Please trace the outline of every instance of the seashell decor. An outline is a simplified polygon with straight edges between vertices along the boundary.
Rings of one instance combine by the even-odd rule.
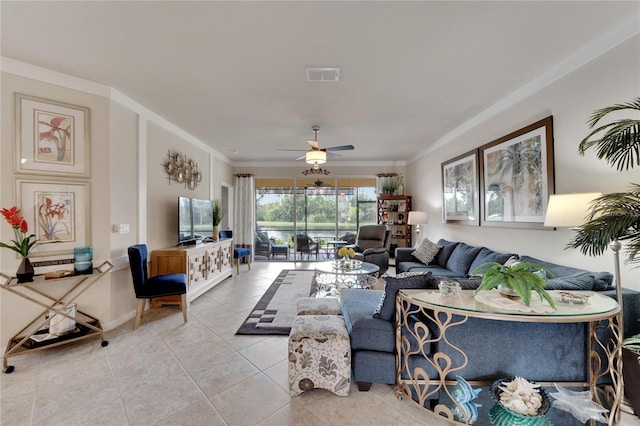
[[[542,403],[543,398],[539,390],[540,385],[534,384],[523,378],[517,376],[510,382],[504,382],[498,388],[502,391],[500,394],[500,401],[503,406],[514,412],[526,415],[533,416],[537,415]]]

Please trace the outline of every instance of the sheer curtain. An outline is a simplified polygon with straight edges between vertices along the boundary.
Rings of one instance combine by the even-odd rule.
[[[245,174],[239,174],[235,176],[234,221],[235,228],[233,232],[234,244],[239,247],[244,247],[252,249],[252,256],[254,255],[253,250],[255,226],[255,183],[253,175]]]

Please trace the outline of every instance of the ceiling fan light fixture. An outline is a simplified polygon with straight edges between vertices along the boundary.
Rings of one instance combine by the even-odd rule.
[[[314,151],[310,151],[306,152],[305,156],[305,160],[307,164],[323,164],[327,162],[327,156],[325,151],[313,150]]]

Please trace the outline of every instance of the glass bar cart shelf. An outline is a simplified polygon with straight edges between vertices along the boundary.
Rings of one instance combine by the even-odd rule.
[[[68,308],[75,304],[75,300],[92,286],[114,267],[109,261],[105,261],[93,269],[93,274],[77,275],[67,275],[61,278],[46,279],[45,275],[36,275],[33,282],[18,283],[16,277],[8,277],[0,273],[0,280],[4,280],[0,285],[0,289],[5,290],[40,306],[45,309],[13,337],[9,341],[3,356],[3,371],[8,374],[14,371],[14,366],[8,364],[8,359],[26,352],[42,350],[96,336],[100,336],[102,347],[108,346],[108,341],[104,339],[104,332],[99,320],[85,312],[78,310],[74,316],[70,316]],[[75,322],[75,327],[70,331],[57,335],[50,334],[49,317],[53,315],[59,315]],[[45,291],[55,288],[55,283],[68,282],[72,285],[60,296],[53,296]]]

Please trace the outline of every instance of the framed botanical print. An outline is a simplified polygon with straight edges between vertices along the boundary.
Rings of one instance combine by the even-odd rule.
[[[67,254],[73,253],[73,247],[90,246],[90,185],[86,182],[60,182],[29,180],[17,180],[16,192],[18,197],[16,205],[20,207],[29,227],[30,232],[35,234],[37,240],[44,242],[49,241],[58,241],[54,244],[43,244],[34,249],[30,257]]]
[[[447,223],[456,223],[472,225],[479,225],[478,160],[478,151],[475,149],[442,163],[441,168],[443,191],[443,221]]]
[[[482,207],[481,226],[491,226],[548,229],[543,226],[549,195],[554,193],[553,121],[550,116],[480,147],[481,167]]]
[[[90,155],[89,108],[82,107],[20,94],[16,94],[16,172],[20,173],[43,174],[80,177],[85,178],[90,177]]]

